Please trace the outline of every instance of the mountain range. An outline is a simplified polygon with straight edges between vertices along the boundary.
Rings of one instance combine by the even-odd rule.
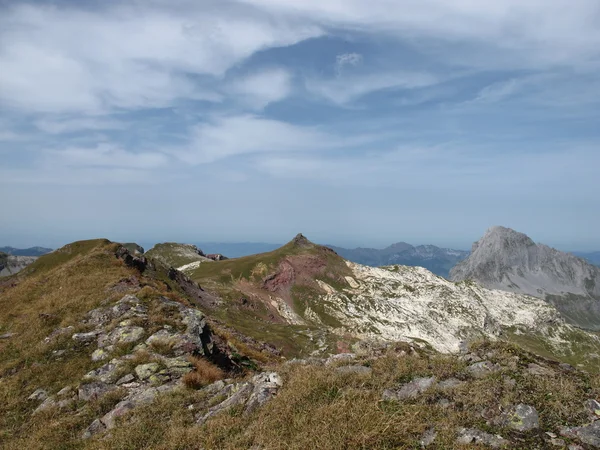
[[[551,448],[564,442],[600,447],[596,418],[600,388],[594,375],[600,371],[600,336],[568,322],[557,303],[525,294],[485,287],[473,280],[450,281],[423,268],[396,264],[375,268],[349,261],[330,248],[313,243],[300,234],[285,245],[269,252],[230,259],[204,253],[192,244],[160,243],[145,253],[137,244],[121,244],[102,239],[75,242],[40,257],[16,274],[0,279],[0,446],[4,448],[283,448],[369,448],[467,448],[471,445],[501,448]],[[491,232],[494,251],[511,263],[522,260],[509,255],[536,254],[529,241],[504,228]],[[486,263],[479,248],[487,248],[488,232],[464,265],[481,274]],[[574,261],[549,251],[565,274]],[[397,245],[391,255],[411,250],[410,246]]]
[[[8,246],[4,247],[0,247],[0,253],[4,253],[9,255],[18,256],[32,256],[37,257],[51,252],[53,249],[38,246],[24,249],[15,248],[13,247]]]
[[[410,266],[418,266],[423,267],[436,274],[444,277],[448,277],[450,269],[460,261],[467,257],[469,252],[461,250],[457,250],[437,247],[433,245],[425,245],[413,246],[404,242],[400,242],[391,245],[383,249],[363,248],[347,249],[334,246],[328,246],[333,249],[341,256],[347,260],[361,264],[375,267],[392,265],[396,264]]]

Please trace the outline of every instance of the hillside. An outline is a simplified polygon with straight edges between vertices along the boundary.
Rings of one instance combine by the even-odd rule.
[[[455,281],[466,280],[473,280],[491,289],[501,289],[506,291],[530,295],[547,300],[557,307],[567,319],[576,325],[596,330],[600,328],[600,268],[596,267],[584,260],[573,255],[559,251],[542,244],[537,244],[526,235],[504,227],[491,227],[480,240],[473,244],[472,252],[468,258],[455,266],[450,273],[450,278]]]
[[[315,342],[323,350],[345,348],[358,340],[368,339],[389,341],[404,340],[424,342],[441,352],[455,352],[465,342],[484,337],[491,339],[501,338],[518,341],[527,347],[566,361],[597,367],[600,360],[594,354],[600,347],[600,342],[595,334],[584,332],[565,323],[560,313],[548,303],[531,297],[482,288],[474,283],[452,283],[422,268],[401,266],[377,268],[363,266],[346,261],[330,249],[312,243],[300,234],[293,241],[273,252],[204,265],[188,272],[189,276],[207,289],[218,294],[224,303],[212,313],[224,321],[243,329],[245,333],[263,340],[273,330],[273,335],[284,333],[298,345],[294,333],[309,336],[307,351],[315,351]],[[257,321],[262,324],[258,331],[255,325]],[[280,324],[288,324],[282,330]]]
[[[545,448],[550,445],[582,445],[600,448],[600,422],[596,422],[600,405],[590,401],[600,396],[597,336],[568,326],[552,306],[535,298],[488,290],[471,283],[452,283],[421,268],[396,266],[374,268],[347,262],[329,248],[316,245],[301,235],[273,252],[237,259],[214,261],[186,271],[189,276],[145,255],[135,256],[120,244],[101,239],[73,243],[39,259],[17,275],[0,281],[0,447],[8,449],[37,448],[145,449],[150,448],[259,448],[270,449],[413,448],[427,444],[431,448]]]
[[[363,248],[349,249],[331,246],[339,255],[350,261],[365,265],[376,267],[394,265],[418,266],[425,268],[439,276],[448,277],[450,269],[460,261],[467,257],[469,253],[466,251],[442,248],[432,245],[427,245],[413,246],[404,242],[400,242],[382,249]]]

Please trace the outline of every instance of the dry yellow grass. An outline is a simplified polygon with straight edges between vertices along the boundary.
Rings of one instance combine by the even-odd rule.
[[[198,389],[219,380],[225,378],[225,373],[218,367],[207,360],[202,358],[193,357],[189,360],[194,366],[194,370],[183,376],[183,383],[188,387],[194,389]]]
[[[463,448],[467,449],[485,448],[474,445],[462,446],[455,444],[457,427],[473,427],[500,434],[516,443],[514,448],[544,448],[543,431],[556,431],[560,425],[574,425],[586,422],[581,403],[600,394],[592,377],[582,373],[559,373],[553,380],[524,374],[521,368],[510,368],[511,357],[518,356],[525,366],[531,357],[509,344],[485,344],[487,349],[496,351],[498,356],[492,359],[506,367],[502,372],[479,380],[467,378],[468,382],[448,393],[433,388],[417,398],[400,402],[383,402],[380,397],[384,389],[396,386],[416,376],[436,376],[441,379],[453,376],[464,378],[465,364],[453,356],[430,355],[412,356],[398,356],[391,354],[375,360],[361,362],[371,366],[373,375],[339,374],[333,366],[278,366],[285,382],[277,397],[248,417],[236,409],[221,414],[202,426],[196,425],[194,416],[199,410],[190,411],[186,405],[198,402],[199,391],[183,392],[160,399],[159,403],[136,412],[135,419],[114,432],[108,440],[94,442],[93,448],[110,449],[114,448],[127,449],[242,449],[254,447],[264,449],[323,449],[327,450],[356,449],[419,449],[419,438],[430,426],[435,425],[438,435],[433,448],[442,449]],[[533,405],[539,412],[542,429],[528,433],[519,433],[488,425],[482,414],[489,408],[496,408],[520,402]],[[452,400],[452,406],[446,408],[438,403],[441,398]],[[518,381],[514,388],[505,383],[505,376]]]

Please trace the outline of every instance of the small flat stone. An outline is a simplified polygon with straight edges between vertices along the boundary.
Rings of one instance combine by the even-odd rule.
[[[383,400],[399,400],[415,398],[431,387],[436,383],[436,377],[420,377],[412,380],[411,382],[407,383],[397,390],[392,390],[388,389],[383,392]]]
[[[0,335],[0,340],[10,339],[11,338],[17,335],[14,333],[5,333]]]
[[[35,401],[43,401],[47,399],[48,397],[48,392],[43,389],[36,389],[28,398],[28,400]]]
[[[98,331],[90,331],[92,332],[80,333],[76,333],[72,335],[72,339],[77,342],[88,344],[96,340],[97,336],[101,333]]]
[[[536,409],[530,405],[518,404],[507,413],[503,418],[503,425],[518,431],[527,431],[539,428],[539,417]]]
[[[82,439],[88,439],[92,437],[94,435],[105,430],[106,428],[104,424],[98,419],[95,419],[82,435]]]
[[[116,385],[121,385],[125,384],[130,383],[135,380],[135,379],[134,375],[130,374],[128,374],[124,376],[117,380]]]
[[[509,441],[503,438],[499,435],[495,435],[475,429],[470,429],[462,428],[458,430],[458,437],[456,441],[459,444],[465,445],[472,444],[482,444],[487,445],[493,448],[500,448],[509,444]]]

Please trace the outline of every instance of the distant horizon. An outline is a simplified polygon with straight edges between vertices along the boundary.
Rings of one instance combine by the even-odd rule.
[[[225,245],[271,246],[275,248],[282,246],[291,240],[297,233],[290,236],[286,241],[274,242],[246,240],[207,240],[187,239],[181,240],[166,238],[168,239],[150,240],[122,239],[114,239],[105,236],[66,240],[46,241],[54,243],[38,244],[30,244],[31,241],[22,240],[9,243],[0,237],[0,247],[11,247],[19,249],[24,249],[38,247],[57,249],[74,241],[93,239],[107,239],[111,241],[120,243],[133,242],[143,247],[145,251],[160,243],[171,242],[196,245],[203,251],[202,245],[207,246],[215,247],[219,245]],[[473,243],[480,239],[483,235],[483,230],[481,235],[474,239],[470,244],[461,246],[440,244],[438,241],[414,243],[407,240],[400,239],[386,244],[376,244],[372,245],[366,244],[340,243],[313,239],[310,235],[303,233],[309,240],[321,245],[338,247],[348,249],[353,249],[360,248],[381,250],[398,243],[405,243],[416,247],[422,245],[434,245],[440,248],[446,248],[455,250],[470,251]],[[600,251],[600,245],[596,247],[592,246],[586,246],[577,248],[558,245],[554,245],[548,242],[539,241],[525,232],[524,232],[538,244],[544,244],[564,252],[573,252],[592,253]]]

